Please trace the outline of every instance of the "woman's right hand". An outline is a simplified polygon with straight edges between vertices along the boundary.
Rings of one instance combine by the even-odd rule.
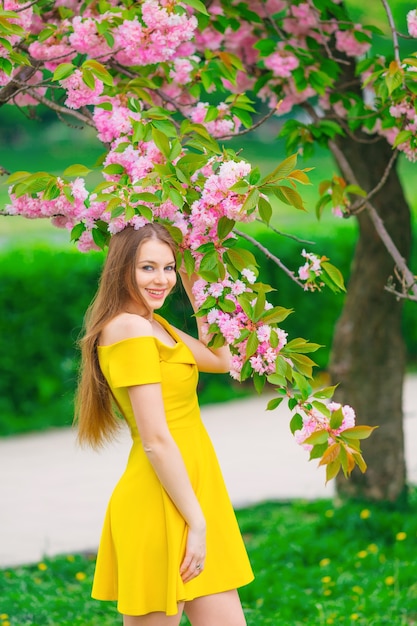
[[[206,531],[205,526],[197,528],[188,527],[186,550],[184,558],[180,568],[180,574],[184,583],[188,582],[197,576],[203,571],[204,567],[206,552]]]

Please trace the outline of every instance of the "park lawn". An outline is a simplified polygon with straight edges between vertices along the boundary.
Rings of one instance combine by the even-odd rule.
[[[240,510],[237,514],[256,577],[254,582],[240,591],[248,626],[319,626],[327,624],[369,626],[409,626],[417,624],[417,582],[415,565],[417,530],[417,488],[410,489],[408,507],[396,508],[390,505],[353,502],[339,504],[329,500],[264,503]],[[0,571],[0,626],[116,626],[122,622],[113,602],[99,602],[89,599],[94,566],[95,554],[58,556],[33,565]],[[189,625],[184,616],[182,626]]]

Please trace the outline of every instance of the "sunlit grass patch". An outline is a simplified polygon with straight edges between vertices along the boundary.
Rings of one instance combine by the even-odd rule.
[[[248,626],[318,626],[330,624],[369,626],[411,626],[417,624],[417,583],[415,566],[417,531],[417,489],[410,490],[409,506],[400,508],[386,505],[355,503],[335,504],[327,499],[314,502],[266,503],[238,511],[238,517],[256,577],[254,582],[240,591]],[[90,598],[95,559],[93,554],[46,558],[34,565],[0,571],[0,626],[122,626],[114,602],[98,602]],[[180,624],[189,625],[185,616]]]

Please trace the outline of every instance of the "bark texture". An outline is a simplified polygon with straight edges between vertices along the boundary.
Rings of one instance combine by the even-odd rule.
[[[365,211],[358,216],[359,232],[344,309],[335,330],[330,369],[333,382],[340,382],[335,399],[354,406],[359,424],[379,425],[369,439],[361,443],[368,469],[365,475],[355,469],[350,478],[338,477],[337,486],[340,495],[379,501],[397,501],[405,495],[406,477],[404,449],[402,396],[405,368],[405,349],[401,326],[402,302],[384,290],[388,278],[394,275],[394,263],[375,230]],[[397,173],[393,168],[384,188],[371,200],[404,258],[408,259],[411,245],[411,216]],[[338,142],[361,186],[368,191],[375,187],[383,174],[393,151],[385,141],[364,144],[345,137]]]

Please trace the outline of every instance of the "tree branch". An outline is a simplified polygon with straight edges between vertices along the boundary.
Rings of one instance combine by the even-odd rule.
[[[368,201],[366,201],[366,209],[378,235],[397,266],[403,277],[404,287],[404,294],[411,290],[413,295],[417,297],[417,285],[414,276],[408,267],[405,260],[400,253],[386,229],[384,224],[374,206]],[[329,143],[329,147],[335,158],[345,178],[352,184],[360,186],[351,167],[342,151],[332,139]]]
[[[39,69],[39,64],[34,64],[36,65],[22,67],[17,73],[4,87],[0,89],[0,106],[2,106],[8,102],[15,94],[16,92],[21,90],[22,83],[26,83],[35,73]]]
[[[394,49],[394,56],[396,61],[399,66],[401,65],[400,50],[397,31],[396,28],[391,8],[387,0],[380,0],[386,12],[390,28],[392,34]]]
[[[299,286],[304,290],[304,284],[299,281],[296,277],[293,271],[289,270],[282,262],[279,258],[274,255],[265,247],[252,237],[236,229],[232,229],[234,233],[250,242],[256,247],[263,252],[264,255],[275,263],[282,270]]]
[[[91,116],[85,115],[76,110],[72,110],[58,104],[57,103],[42,96],[32,89],[28,89],[28,94],[42,104],[46,106],[57,113],[71,116],[77,119],[85,124],[95,128],[95,126]]]
[[[296,241],[300,243],[311,245],[315,245],[316,242],[305,240],[291,234],[282,232],[278,230],[270,224],[267,224],[267,227],[274,232],[279,235]],[[258,218],[255,220],[265,225],[265,223],[262,219]]]

